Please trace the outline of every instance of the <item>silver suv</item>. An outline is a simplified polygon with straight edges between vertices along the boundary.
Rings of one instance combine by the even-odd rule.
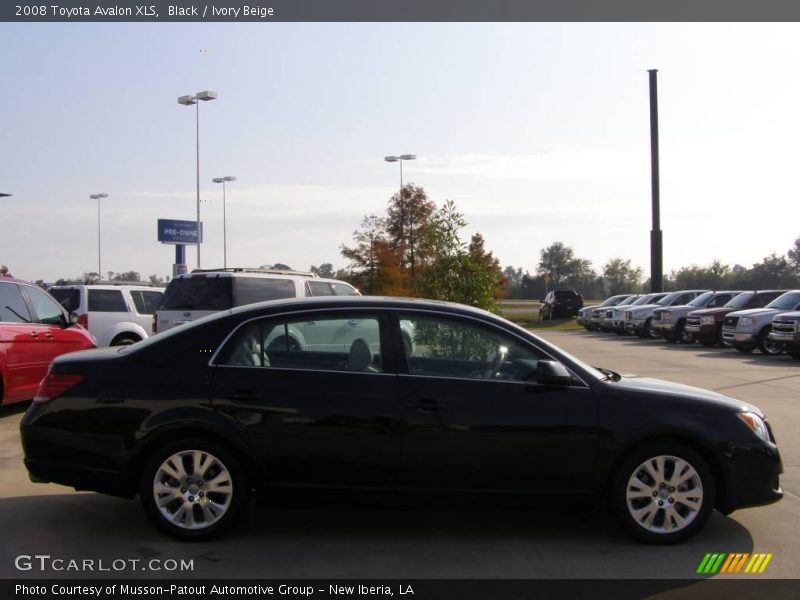
[[[78,322],[94,336],[98,347],[128,345],[147,338],[153,314],[161,301],[165,289],[144,283],[110,282],[101,284],[52,286],[47,290],[67,311],[78,315]]]
[[[270,269],[228,268],[209,270],[195,270],[190,273],[175,277],[167,286],[164,297],[153,318],[152,326],[154,332],[162,332],[177,326],[217,312],[248,304],[271,300],[300,297],[346,295],[360,295],[359,291],[351,285],[340,280],[320,278],[309,272]]]

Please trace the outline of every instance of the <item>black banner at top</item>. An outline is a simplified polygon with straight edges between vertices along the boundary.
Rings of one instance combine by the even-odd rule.
[[[800,21],[800,3],[795,0],[249,0],[50,0],[32,1],[19,0],[0,4],[0,21],[13,22],[486,22],[641,22]]]

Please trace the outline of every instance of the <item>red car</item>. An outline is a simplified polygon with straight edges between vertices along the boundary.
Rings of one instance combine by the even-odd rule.
[[[0,275],[0,405],[33,398],[40,382],[45,375],[52,359],[62,354],[96,347],[93,338],[87,331],[75,323],[56,300],[39,287],[24,281]]]

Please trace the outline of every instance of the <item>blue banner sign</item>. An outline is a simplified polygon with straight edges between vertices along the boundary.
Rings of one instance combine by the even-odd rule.
[[[165,219],[158,219],[158,241],[169,244],[197,244],[197,223],[192,221]],[[200,243],[202,243],[202,226],[202,221],[200,224]]]

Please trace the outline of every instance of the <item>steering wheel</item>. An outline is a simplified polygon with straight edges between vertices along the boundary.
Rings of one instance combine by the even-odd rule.
[[[502,346],[498,346],[497,353],[488,368],[484,370],[476,370],[468,374],[468,377],[473,378],[493,379],[497,377],[508,354],[508,347],[500,345]]]

